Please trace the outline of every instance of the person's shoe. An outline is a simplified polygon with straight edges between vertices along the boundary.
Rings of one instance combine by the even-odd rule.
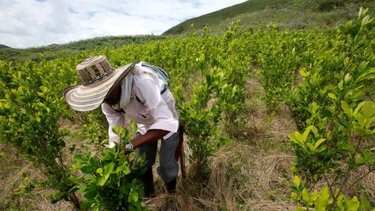
[[[154,186],[153,175],[152,168],[148,168],[145,173],[140,176],[140,179],[143,185],[144,189],[144,197],[150,198],[155,196],[155,190]]]
[[[173,179],[172,181],[165,183],[165,185],[167,192],[171,194],[176,193],[176,188],[177,178]]]

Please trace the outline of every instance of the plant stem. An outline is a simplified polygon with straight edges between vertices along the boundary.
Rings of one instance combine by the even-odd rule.
[[[347,189],[343,190],[343,192],[347,191],[349,188],[350,187],[354,186],[356,184],[372,172],[375,171],[375,167],[374,169],[369,169],[369,171],[360,177],[346,188]]]

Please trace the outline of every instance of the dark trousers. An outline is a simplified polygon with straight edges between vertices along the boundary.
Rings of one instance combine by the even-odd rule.
[[[159,175],[165,183],[167,183],[175,179],[178,175],[179,167],[178,163],[175,158],[176,149],[179,143],[179,131],[178,131],[166,139],[161,139],[161,143],[159,157],[160,163],[157,169]],[[158,141],[154,141],[154,142],[140,146],[139,151],[140,154],[145,153],[146,157],[146,165],[148,169],[152,168],[153,164],[155,163],[157,151]]]

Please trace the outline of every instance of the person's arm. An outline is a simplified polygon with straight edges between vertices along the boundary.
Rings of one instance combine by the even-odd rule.
[[[158,129],[153,129],[149,130],[143,135],[138,136],[130,141],[133,146],[133,148],[137,148],[142,145],[145,144],[150,143],[157,140],[162,138],[171,131],[167,131]]]
[[[109,145],[105,145],[110,148],[111,148],[115,146],[115,143],[119,143],[120,141],[120,137],[112,131],[113,127],[115,126],[119,126],[126,127],[126,123],[124,115],[122,113],[114,111],[111,106],[103,102],[101,106],[103,114],[105,115],[109,125],[108,131],[109,139],[108,137],[109,143]]]

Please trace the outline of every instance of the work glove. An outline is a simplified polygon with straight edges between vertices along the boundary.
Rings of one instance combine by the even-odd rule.
[[[134,151],[134,147],[132,143],[129,143],[125,145],[125,154],[129,154],[133,152]]]
[[[125,145],[125,149],[128,151],[133,151],[134,147],[132,143],[129,143]]]

